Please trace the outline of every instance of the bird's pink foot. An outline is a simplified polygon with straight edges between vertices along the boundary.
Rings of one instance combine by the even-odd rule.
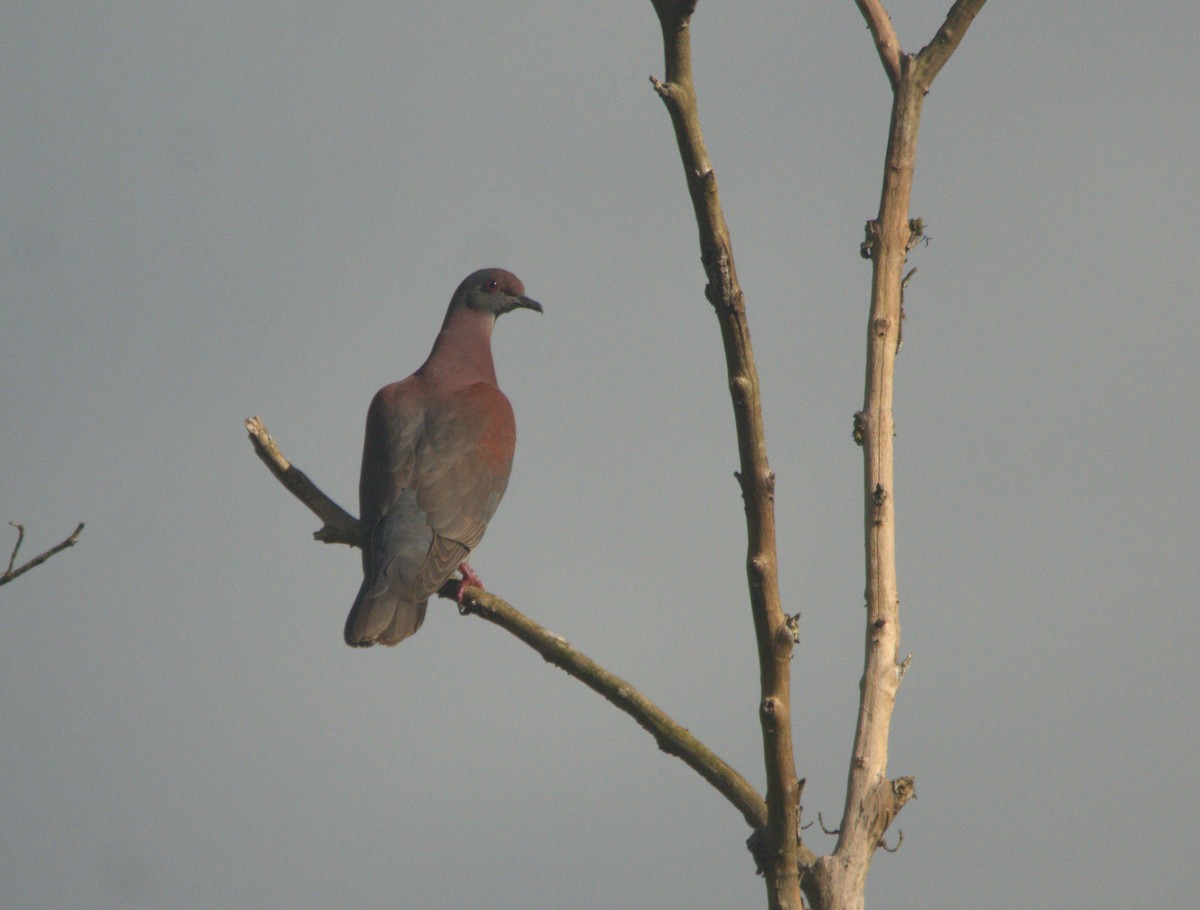
[[[483,590],[484,586],[482,580],[474,571],[467,562],[460,563],[459,570],[463,576],[457,592],[457,601],[461,607],[465,589],[468,587],[477,587]]]

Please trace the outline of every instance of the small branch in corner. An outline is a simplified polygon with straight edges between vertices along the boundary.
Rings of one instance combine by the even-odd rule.
[[[75,545],[85,525],[81,521],[72,533],[65,539],[53,547],[36,556],[20,566],[15,566],[16,561],[19,551],[24,539],[24,526],[16,522],[8,522],[11,526],[17,529],[18,536],[11,552],[8,565],[4,573],[0,575],[0,585],[6,584],[33,568],[45,562],[61,551]]]
[[[14,544],[7,569],[5,573],[5,577],[12,575],[14,563],[18,554],[24,538],[24,526],[16,522],[9,522],[10,525],[17,529],[18,535],[17,540]]]

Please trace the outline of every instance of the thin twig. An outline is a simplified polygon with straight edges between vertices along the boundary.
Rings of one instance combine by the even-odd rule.
[[[85,525],[81,521],[75,529],[66,539],[18,567],[14,568],[15,561],[24,538],[24,526],[15,522],[8,523],[18,530],[18,538],[11,552],[10,558],[7,569],[0,577],[0,585],[6,584],[33,568],[45,562],[58,553],[75,545]]]
[[[24,525],[14,522],[9,522],[9,524],[17,529],[18,533],[18,537],[13,547],[5,576],[11,576],[15,561],[24,538]]]

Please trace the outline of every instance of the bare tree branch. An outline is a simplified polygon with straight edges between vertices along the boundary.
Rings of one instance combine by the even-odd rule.
[[[324,522],[323,527],[313,534],[315,540],[327,543],[340,543],[356,546],[360,545],[357,519],[326,496],[303,472],[296,468],[286,459],[260,419],[256,416],[244,421],[256,454],[284,486]]]
[[[653,736],[662,751],[680,758],[730,801],[754,830],[766,827],[768,814],[765,801],[748,781],[634,687],[572,647],[566,640],[544,628],[498,597],[477,587],[466,587],[461,612],[476,614],[509,632],[538,652],[543,658],[587,685],[634,719]],[[277,479],[314,513],[326,520],[326,526],[313,537],[321,542],[360,545],[357,520],[339,506],[287,460],[258,417],[244,421],[255,451]],[[456,601],[460,581],[456,578],[446,582],[438,592],[440,596]]]
[[[503,628],[537,651],[546,661],[562,669],[592,689],[635,720],[652,735],[663,752],[680,758],[729,800],[742,814],[748,825],[758,830],[768,822],[766,805],[761,795],[737,772],[635,688],[573,647],[564,639],[534,622],[500,598],[479,588],[467,587],[464,592],[461,612],[475,614]],[[460,580],[451,578],[438,592],[441,597],[456,601]]]
[[[901,46],[892,24],[890,16],[883,7],[881,0],[855,0],[870,30],[882,64],[893,88],[899,83],[901,75],[900,59],[902,54]]]
[[[830,856],[820,858],[806,881],[811,883],[810,900],[827,910],[860,907],[869,864],[893,818],[914,794],[913,778],[887,779],[888,739],[896,695],[908,661],[899,662],[899,603],[895,551],[894,426],[893,408],[895,361],[900,344],[905,262],[923,228],[920,219],[909,218],[919,124],[923,103],[934,77],[949,58],[985,0],[957,0],[932,42],[914,59],[895,46],[894,32],[881,26],[887,15],[880,0],[855,0],[868,23],[894,92],[878,217],[868,224],[863,252],[872,262],[871,306],[867,330],[867,361],[863,409],[854,416],[854,437],[864,450],[864,524],[867,610],[859,709],[838,843]]]
[[[970,25],[987,0],[956,0],[933,39],[917,56],[915,77],[927,91],[938,73],[959,45]]]
[[[61,551],[75,545],[85,525],[81,521],[72,533],[66,539],[18,567],[13,568],[20,548],[24,539],[24,525],[14,522],[8,523],[17,529],[18,537],[11,552],[9,563],[4,573],[0,575],[0,585],[6,584],[33,568],[43,563]]]
[[[24,539],[24,525],[14,522],[9,522],[9,524],[17,529],[18,536],[11,553],[9,563],[5,575],[10,577],[13,571],[13,567],[20,548]]]
[[[737,279],[730,236],[720,203],[715,174],[702,138],[691,65],[690,20],[695,0],[652,0],[660,22],[664,43],[665,81],[650,79],[670,114],[699,232],[701,256],[707,279],[706,296],[716,312],[723,340],[740,457],[740,481],[745,508],[748,542],[747,575],[760,664],[760,715],[766,772],[768,823],[763,858],[770,907],[776,910],[800,910],[799,871],[799,786],[795,768],[790,709],[790,660],[794,643],[792,632],[780,603],[773,504],[775,479],[767,460],[759,386],[742,292]]]

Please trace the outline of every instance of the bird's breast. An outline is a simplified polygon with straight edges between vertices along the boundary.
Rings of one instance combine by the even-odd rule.
[[[480,383],[468,388],[466,409],[473,415],[477,433],[475,445],[479,459],[495,474],[506,477],[510,469],[515,447],[516,433],[514,414],[507,398],[496,386]]]

